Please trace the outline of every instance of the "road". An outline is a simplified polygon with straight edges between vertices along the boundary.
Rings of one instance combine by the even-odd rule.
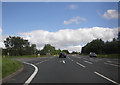
[[[23,84],[27,83],[31,84],[38,83],[87,83],[89,84],[94,83],[99,84],[97,83],[103,84],[107,84],[116,85],[120,84],[118,76],[118,73],[120,69],[120,64],[118,61],[118,59],[114,59],[100,58],[91,58],[88,56],[72,55],[68,55],[67,58],[58,58],[58,56],[45,57],[29,59],[16,59],[22,62],[24,66],[24,68],[22,72],[11,78],[8,81],[4,82],[3,83],[3,84],[14,83],[18,83]]]

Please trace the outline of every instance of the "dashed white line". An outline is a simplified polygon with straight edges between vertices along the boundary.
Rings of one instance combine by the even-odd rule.
[[[45,60],[37,63],[35,64],[37,65],[46,61],[47,61],[49,60]]]
[[[97,72],[93,72],[96,74],[108,80],[109,81],[118,85],[120,85],[120,84],[114,81],[109,78],[108,78]]]
[[[85,68],[85,66],[77,62],[75,63]]]
[[[90,64],[92,64],[94,63],[87,61],[83,61]]]
[[[103,63],[106,64],[118,67],[120,67],[120,66],[113,64],[107,63]]]
[[[69,60],[74,61],[72,59]]]
[[[43,61],[40,62],[35,64],[37,65],[41,63],[43,63]]]
[[[72,62],[73,60],[72,59],[68,57],[68,60],[69,58]]]
[[[60,64],[62,61],[62,63],[66,63],[65,62],[63,59],[61,62],[60,60]]]
[[[69,56],[68,59],[70,59]]]
[[[30,83],[37,73],[38,72],[38,68],[33,64],[25,62],[23,63],[33,66],[35,69],[33,73],[24,84],[25,85],[31,84]]]
[[[64,63],[65,63],[64,59],[63,62]]]
[[[113,62],[111,61],[106,61],[109,62]]]

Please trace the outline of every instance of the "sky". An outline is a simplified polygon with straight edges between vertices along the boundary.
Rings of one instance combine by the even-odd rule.
[[[2,33],[2,38],[3,38],[2,42],[8,35],[15,36],[19,36],[29,40],[31,43],[36,44],[38,49],[42,49],[45,43],[46,44],[50,44],[58,48],[62,49],[66,49],[72,52],[72,51],[76,51],[80,52],[82,47],[83,46],[94,39],[101,38],[105,41],[108,40],[112,40],[112,38],[116,37],[117,33],[118,21],[118,3],[116,2],[3,2],[2,5],[2,29],[0,29],[0,33]],[[4,44],[0,45],[4,47],[3,45]]]
[[[119,0],[2,0],[2,2],[119,2]]]

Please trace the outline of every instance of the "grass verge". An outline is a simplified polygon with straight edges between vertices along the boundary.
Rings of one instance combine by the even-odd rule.
[[[10,57],[6,56],[4,57],[9,58],[29,58],[42,57],[46,57],[55,56],[53,55],[39,55],[41,56],[33,55],[25,55],[21,56],[8,56]]]
[[[14,60],[7,58],[3,58],[2,61],[2,78],[6,77],[11,74],[15,72],[22,67],[22,63],[16,60]]]
[[[119,58],[120,60],[120,54],[100,54],[96,57],[107,58]]]

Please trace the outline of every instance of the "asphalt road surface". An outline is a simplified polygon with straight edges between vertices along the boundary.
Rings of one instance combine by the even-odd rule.
[[[91,58],[88,56],[72,55],[68,55],[67,58],[58,58],[58,56],[45,57],[29,59],[21,59],[15,58],[18,60],[22,62],[24,66],[24,70],[15,76],[9,79],[5,82],[3,82],[3,84],[14,83],[28,84],[43,83],[86,83],[90,84],[92,83],[109,85],[107,84],[115,85],[113,84],[117,85],[120,84],[119,76],[120,68],[120,64],[118,61],[118,59],[98,58]]]

